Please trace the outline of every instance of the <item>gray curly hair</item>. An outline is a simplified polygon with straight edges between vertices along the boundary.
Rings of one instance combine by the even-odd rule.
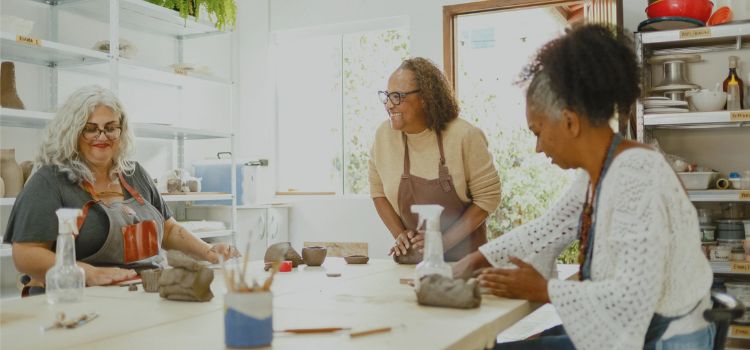
[[[133,152],[134,137],[121,102],[117,96],[110,90],[97,85],[82,87],[75,91],[59,109],[55,117],[46,128],[35,166],[50,165],[57,167],[58,171],[64,173],[70,182],[79,184],[85,180],[94,183],[96,179],[79,152],[78,145],[78,139],[89,117],[98,106],[107,106],[119,120],[122,131],[119,140],[119,148],[113,159],[113,165],[109,175],[112,180],[116,179],[118,173],[131,174],[135,171],[136,163],[129,159]]]

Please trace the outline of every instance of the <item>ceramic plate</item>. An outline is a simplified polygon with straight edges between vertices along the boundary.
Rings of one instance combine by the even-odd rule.
[[[687,90],[696,89],[701,88],[697,85],[693,84],[669,84],[671,85],[667,85],[652,87],[650,91],[654,92],[659,91],[666,91]]]
[[[688,112],[690,111],[686,108],[679,108],[664,107],[660,108],[651,108],[645,109],[644,113],[647,114],[670,113],[681,113]]]
[[[639,32],[685,29],[705,26],[705,23],[695,19],[684,17],[658,17],[654,18],[648,19],[639,24],[638,29]]]
[[[696,62],[701,60],[701,55],[695,54],[674,54],[676,55],[671,55],[655,56],[649,59],[647,63],[654,64],[660,64],[671,61],[680,61],[689,63]]]

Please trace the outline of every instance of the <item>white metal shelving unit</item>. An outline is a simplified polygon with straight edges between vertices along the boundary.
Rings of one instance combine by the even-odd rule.
[[[733,52],[750,49],[750,23],[739,23],[712,27],[706,27],[691,29],[636,33],[636,54],[640,62],[645,62],[648,57],[665,55],[719,52]],[[639,141],[644,142],[654,138],[654,130],[674,130],[707,129],[718,134],[739,128],[750,137],[750,109],[741,111],[696,112],[661,114],[644,114],[644,107],[639,99],[636,106],[637,120],[637,136]],[[696,202],[750,202],[750,190],[692,190],[687,192],[691,201]],[[711,262],[712,269],[716,274],[731,275],[737,278],[746,279],[750,276],[750,263],[742,262]],[[728,337],[738,339],[750,339],[750,327],[742,325],[732,325]],[[652,85],[650,67],[644,66],[642,80],[645,91]],[[747,157],[748,152],[737,152],[738,157]]]
[[[231,68],[229,79],[197,74],[120,57],[119,46],[120,28],[128,28],[151,35],[173,38],[176,42],[178,63],[183,61],[184,40],[209,36],[234,34],[217,30],[205,15],[199,22],[192,17],[183,20],[175,11],[141,0],[25,0],[32,6],[49,9],[51,26],[50,35],[51,40],[18,35],[14,33],[0,32],[0,59],[25,63],[50,68],[50,106],[58,106],[56,86],[58,70],[68,70],[92,73],[109,79],[111,89],[117,93],[121,78],[135,79],[146,82],[180,87],[195,84],[216,84],[230,89],[228,100],[231,113],[235,113],[236,89]],[[102,52],[55,41],[58,10],[74,10],[76,14],[93,19],[109,20],[110,52]],[[171,140],[176,144],[177,162],[173,167],[184,168],[184,143],[191,140],[224,139],[229,143],[229,148],[234,155],[234,135],[230,132],[218,132],[167,125],[140,123],[132,123],[135,137]],[[228,236],[233,236],[236,226],[236,173],[231,171],[231,193],[214,194],[163,195],[167,202],[183,202],[189,205],[193,201],[209,201],[232,200],[230,229],[220,232],[202,234],[202,238]],[[55,113],[47,111],[21,110],[0,108],[0,127],[43,128],[53,119]],[[0,198],[0,206],[12,206],[15,198]],[[4,256],[11,254],[8,247],[1,247],[0,252]],[[229,52],[232,62],[230,66],[234,66],[234,52]],[[236,166],[236,161],[232,158],[232,167]],[[235,50],[234,45],[230,44],[230,51]]]

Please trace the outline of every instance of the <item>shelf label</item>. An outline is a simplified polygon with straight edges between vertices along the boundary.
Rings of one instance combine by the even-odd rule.
[[[730,113],[730,121],[734,122],[749,121],[750,121],[750,110],[744,110],[740,111],[734,111]]]
[[[187,76],[188,74],[188,70],[183,68],[175,68],[174,71],[174,73],[179,75],[183,75]]]
[[[703,27],[699,28],[691,29],[681,30],[679,34],[680,40],[689,39],[711,38],[711,28],[707,27]]]
[[[730,328],[730,337],[741,338],[750,338],[750,326],[731,325]]]
[[[733,273],[750,273],[750,262],[731,262],[730,265],[730,271]]]
[[[29,44],[27,45],[41,46],[41,41],[42,40],[26,36],[18,35],[16,37],[16,41],[22,43]]]
[[[742,200],[750,200],[750,191],[746,190],[742,190],[744,191],[740,191],[739,195],[739,199]]]

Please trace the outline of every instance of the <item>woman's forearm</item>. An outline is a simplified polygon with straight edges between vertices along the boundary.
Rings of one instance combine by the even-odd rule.
[[[165,221],[164,228],[163,248],[167,250],[174,249],[181,251],[199,260],[208,260],[209,252],[212,246],[197,237],[189,231],[177,223],[173,218],[168,219],[170,220]]]
[[[378,214],[385,225],[395,240],[395,238],[406,230],[400,218],[391,205],[385,197],[379,197],[377,198],[373,198],[373,201]]]
[[[13,259],[16,269],[21,273],[28,275],[34,280],[42,282],[45,281],[47,271],[54,266],[56,260],[56,256],[55,252],[51,251],[51,243],[46,243],[27,242],[23,243],[13,243]],[[86,271],[87,276],[92,273],[93,266],[89,264],[78,261],[75,263]]]
[[[444,250],[446,251],[455,246],[468,236],[482,224],[488,216],[487,212],[476,205],[472,203],[464,212],[460,218],[443,233],[443,242]]]

